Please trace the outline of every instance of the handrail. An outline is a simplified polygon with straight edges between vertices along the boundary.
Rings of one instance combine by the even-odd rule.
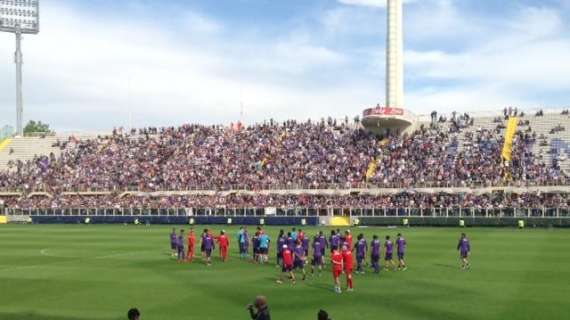
[[[430,208],[418,207],[345,207],[329,206],[305,207],[301,206],[295,207],[283,206],[285,207],[203,207],[188,208],[184,207],[160,208],[137,207],[119,208],[94,208],[90,207],[80,208],[14,208],[10,207],[0,208],[0,213],[9,216],[132,216],[154,216],[215,217],[261,216],[266,217],[322,217],[345,216],[353,218],[400,218],[411,217],[434,218],[486,218],[490,219],[505,218],[545,218],[570,219],[570,207],[485,207],[434,207]]]

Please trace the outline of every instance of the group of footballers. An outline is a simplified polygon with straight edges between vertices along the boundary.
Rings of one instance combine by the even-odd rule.
[[[320,276],[323,269],[326,264],[326,251],[330,249],[330,259],[334,281],[334,291],[341,294],[341,274],[346,275],[347,291],[353,291],[353,273],[364,274],[367,263],[367,257],[370,256],[370,265],[374,273],[381,273],[381,252],[384,247],[384,270],[403,271],[408,270],[405,258],[407,243],[403,235],[398,233],[394,242],[390,236],[386,236],[383,244],[378,236],[374,235],[369,244],[362,233],[358,234],[354,242],[351,231],[332,230],[327,238],[321,230],[316,234],[312,238],[300,229],[293,228],[288,232],[280,230],[276,243],[276,265],[281,268],[282,272],[278,278],[277,283],[283,283],[285,277],[289,278],[293,284],[296,283],[295,271],[299,271],[302,275],[302,280],[306,279],[307,274],[306,270],[310,249],[312,249],[312,257],[310,262],[311,276]],[[237,235],[239,255],[241,259],[251,259],[253,263],[265,264],[269,262],[269,249],[271,241],[270,237],[259,225],[251,237],[246,226],[241,226]],[[214,235],[210,229],[204,229],[201,234],[201,253],[203,261],[208,265],[212,264],[212,253],[218,243],[220,258],[222,262],[228,262],[229,238],[223,229],[218,235]],[[186,238],[182,229],[177,235],[175,228],[170,235],[172,255],[177,258],[179,263],[192,262],[195,255],[196,235],[191,227]],[[457,248],[462,259],[461,269],[465,270],[470,267],[469,260],[470,244],[466,234],[462,233]],[[395,248],[398,259],[393,258]],[[249,255],[250,243],[253,255]],[[353,268],[356,261],[356,269]]]
[[[344,273],[346,277],[347,291],[354,291],[353,272],[360,274],[365,274],[366,259],[369,254],[372,269],[374,273],[380,273],[381,267],[380,261],[382,244],[380,238],[375,234],[371,240],[370,245],[362,233],[358,235],[355,242],[351,231],[347,229],[343,234],[339,229],[332,230],[328,240],[322,231],[312,237],[312,241],[302,230],[297,231],[293,228],[291,232],[285,233],[281,229],[277,242],[277,262],[282,268],[282,274],[276,282],[283,283],[285,274],[294,283],[296,282],[295,271],[300,270],[303,281],[306,277],[305,267],[309,256],[309,246],[312,246],[311,274],[320,276],[322,270],[326,263],[326,256],[327,248],[330,249],[332,269],[335,286],[335,292],[341,293],[340,277]],[[404,259],[407,243],[402,234],[398,232],[395,244],[389,236],[385,236],[384,247],[384,269],[407,271],[407,265]],[[397,256],[397,261],[393,261],[394,245],[396,246]],[[354,256],[356,256],[356,270],[354,270]]]
[[[202,259],[208,266],[212,264],[212,252],[216,247],[216,242],[219,247],[220,257],[223,263],[228,261],[228,252],[230,241],[224,230],[220,231],[219,235],[213,235],[212,230],[204,229],[200,236],[201,238],[200,247]],[[182,228],[177,235],[175,227],[173,228],[170,237],[171,248],[173,257],[176,257],[179,263],[192,262],[195,256],[196,236],[193,228],[190,229],[186,238]]]

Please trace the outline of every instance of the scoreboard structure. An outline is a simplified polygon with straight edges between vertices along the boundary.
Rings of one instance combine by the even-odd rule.
[[[39,31],[39,0],[0,0],[0,32],[14,33],[16,38],[15,65],[16,63],[16,110],[17,118],[16,120],[17,134],[23,136],[23,107],[22,84],[22,71],[23,57],[21,47],[22,34],[37,34]]]

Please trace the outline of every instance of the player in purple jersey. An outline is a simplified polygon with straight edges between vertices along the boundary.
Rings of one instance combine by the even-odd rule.
[[[407,270],[407,266],[404,257],[406,249],[407,243],[405,239],[400,232],[399,234],[398,232],[396,243],[397,247],[398,261],[398,270],[403,271]]]
[[[456,249],[460,251],[460,257],[462,261],[461,270],[465,270],[470,268],[469,256],[470,252],[470,243],[465,233],[462,233],[462,234]]]
[[[323,254],[322,245],[320,240],[320,236],[323,234],[321,232],[320,234],[314,237],[312,246],[313,250],[313,257],[311,265],[312,276],[313,275],[315,274],[315,268],[316,270],[317,268],[319,277],[320,277],[322,269],[323,263]]]
[[[308,236],[304,236],[302,240],[300,240],[302,244],[302,246],[305,251],[305,256],[307,257],[309,256],[309,252],[310,240]]]
[[[177,237],[176,230],[177,229],[173,228],[171,233],[170,234],[170,239],[171,253],[172,257],[176,257],[177,255]]]
[[[319,236],[318,234],[319,241],[321,245],[322,256],[324,260],[326,249],[327,248],[329,244],[327,240],[325,235],[324,235],[322,231],[319,231]]]
[[[177,246],[177,255],[178,263],[182,263],[184,262],[186,257],[185,252],[185,243],[184,230],[181,229],[176,242]]]
[[[204,246],[205,242],[205,238],[208,233],[208,229],[204,229],[201,235],[201,255],[203,260],[205,260],[205,248]]]
[[[366,254],[368,250],[368,245],[365,238],[363,234],[362,233],[358,235],[357,239],[357,243],[355,243],[354,248],[356,252],[357,268],[356,272],[362,274],[364,274],[364,266]]]
[[[380,262],[381,242],[377,235],[373,235],[373,239],[371,242],[371,263],[375,273],[379,273],[380,271]]]
[[[242,237],[243,242],[239,243],[242,245],[242,258],[243,258],[247,259],[249,256],[248,252],[249,248],[249,232],[247,231],[247,227],[244,227],[244,231]]]
[[[291,232],[288,232],[287,234],[287,238],[286,240],[288,248],[292,251],[294,251],[295,245],[296,247],[296,243],[292,236]]]
[[[204,237],[203,240],[203,244],[206,262],[206,263],[209,267],[211,264],[211,254],[212,252],[215,248],[215,244],[213,236],[208,232],[206,232]]]
[[[294,256],[294,269],[301,269],[302,275],[302,280],[305,280],[306,276],[305,265],[306,260],[305,251],[300,240],[297,240],[297,243],[295,247],[293,252]]]
[[[390,236],[386,236],[385,245],[384,244],[385,250],[385,269],[388,270],[391,268],[394,272],[396,269],[396,265],[394,261],[393,260],[393,243],[390,239]]]
[[[277,240],[276,257],[276,267],[277,267],[281,266],[283,257],[283,246],[287,244],[286,238],[283,229],[281,229],[278,236]]]
[[[332,232],[331,230],[330,242],[329,240],[331,247],[331,251],[333,246],[339,248],[340,246],[340,237],[334,230]]]

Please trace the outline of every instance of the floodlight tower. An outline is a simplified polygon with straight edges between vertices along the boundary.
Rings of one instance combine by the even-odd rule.
[[[403,45],[403,11],[402,0],[387,0],[387,30],[386,63],[386,107],[395,108],[404,108],[404,98]]]
[[[22,84],[22,70],[23,58],[21,48],[22,34],[37,34],[39,31],[39,0],[0,0],[0,31],[14,33],[16,38],[15,65],[16,63],[16,107],[17,121],[16,119],[17,134],[23,136],[23,107]]]

